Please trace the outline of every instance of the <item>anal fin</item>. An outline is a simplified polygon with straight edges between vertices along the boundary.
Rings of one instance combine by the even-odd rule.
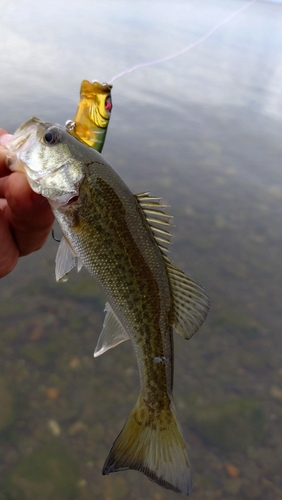
[[[98,357],[100,355],[124,341],[130,338],[112,309],[109,303],[106,303],[105,310],[107,312],[105,318],[102,331],[99,337],[94,353],[94,357]]]

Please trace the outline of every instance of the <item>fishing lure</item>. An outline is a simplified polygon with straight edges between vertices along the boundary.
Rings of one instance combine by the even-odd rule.
[[[113,86],[106,83],[99,83],[98,81],[90,82],[84,79],[81,84],[80,93],[80,99],[76,113],[76,114],[73,120],[68,120],[65,125],[68,133],[83,143],[91,147],[99,152],[103,149],[112,108],[111,90]]]

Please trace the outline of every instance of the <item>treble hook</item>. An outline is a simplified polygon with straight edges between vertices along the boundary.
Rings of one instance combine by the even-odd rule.
[[[52,237],[54,240],[55,241],[60,243],[61,241],[61,240],[56,238],[55,235],[53,227],[52,229],[52,233],[51,231]]]

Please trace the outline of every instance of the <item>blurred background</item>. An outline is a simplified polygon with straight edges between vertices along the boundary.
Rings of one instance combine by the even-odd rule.
[[[138,69],[115,80],[113,84],[113,110],[103,155],[115,168],[133,192],[149,191],[170,205],[175,224],[171,260],[204,286],[211,297],[211,309],[205,324],[188,343],[175,334],[175,399],[194,469],[194,490],[192,496],[195,500],[282,500],[282,341],[281,337],[282,233],[282,140],[282,2],[257,1],[192,50],[166,62]],[[104,477],[100,473],[107,454],[137,398],[139,383],[136,361],[130,343],[125,343],[94,360],[93,353],[103,323],[105,299],[96,284],[84,270],[79,274],[72,272],[67,283],[55,283],[54,261],[58,245],[50,236],[46,246],[37,253],[22,259],[14,272],[0,282],[0,500],[146,500],[173,500],[181,496],[162,489],[137,472],[127,471]],[[83,79],[109,82],[116,74],[137,64],[169,55],[191,44],[246,3],[240,0],[131,1],[50,0],[46,3],[27,0],[2,1],[0,24],[0,64],[1,126],[11,133],[31,116],[63,124],[74,116],[78,102],[80,84]]]

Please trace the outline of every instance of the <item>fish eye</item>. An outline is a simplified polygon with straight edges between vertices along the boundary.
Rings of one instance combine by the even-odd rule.
[[[105,109],[109,112],[111,112],[112,108],[112,101],[110,96],[109,95],[106,99],[105,104]]]
[[[52,131],[50,131],[50,130],[46,132],[44,136],[44,142],[50,145],[52,145],[57,144],[60,140],[60,136],[58,132],[54,130]]]

